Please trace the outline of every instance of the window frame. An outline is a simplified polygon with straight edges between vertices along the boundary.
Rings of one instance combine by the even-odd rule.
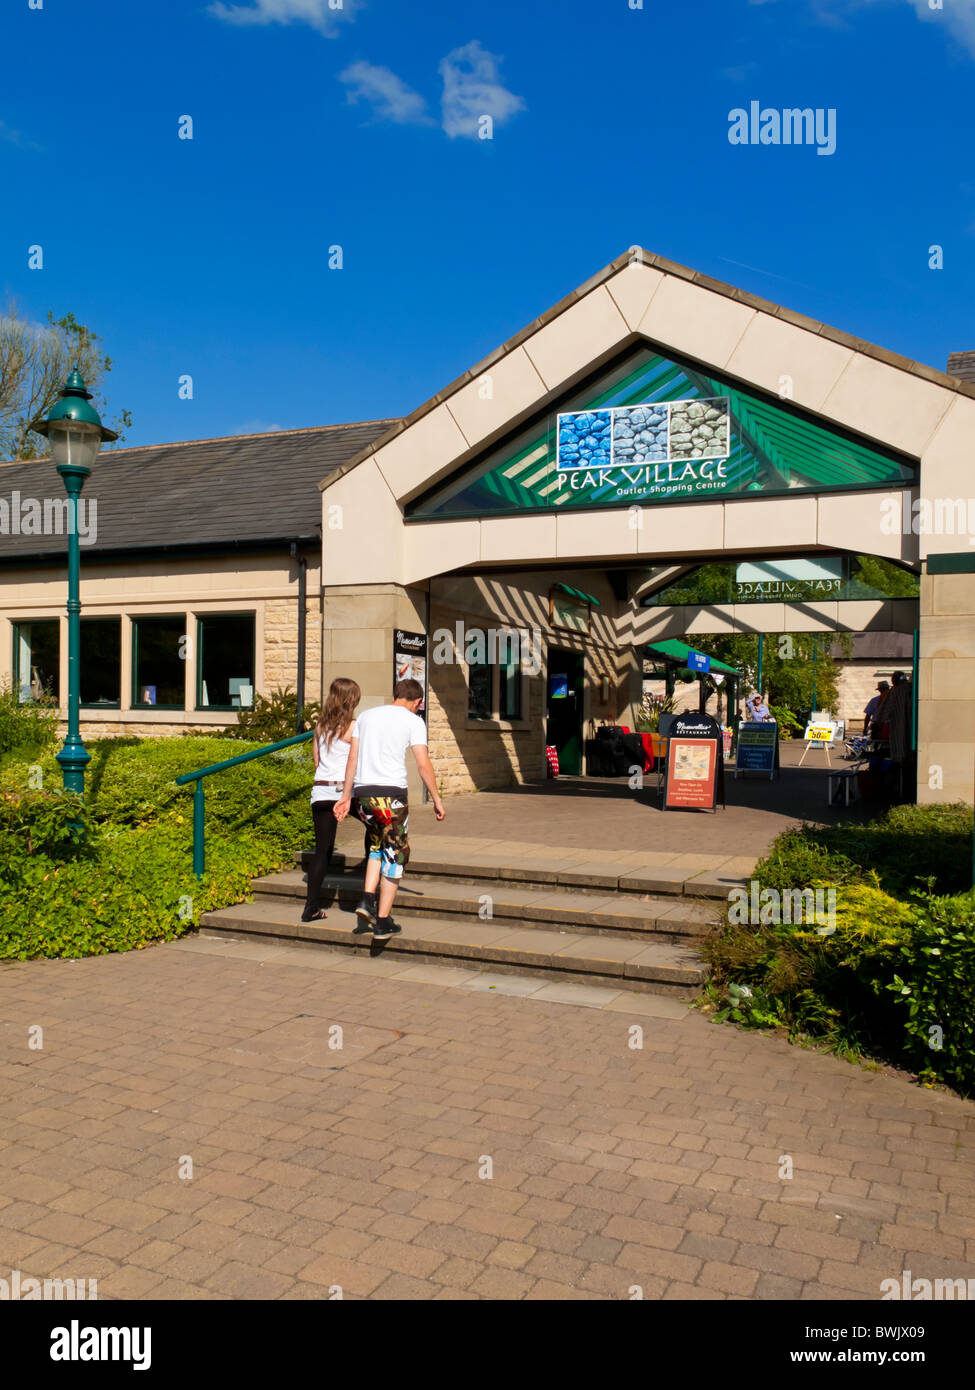
[[[202,704],[203,684],[204,622],[216,618],[250,618],[252,626],[252,680],[254,699],[257,695],[257,615],[256,608],[215,612],[199,612],[194,614],[197,626],[196,643],[195,712],[217,711],[240,714],[241,710],[254,706],[227,705],[211,703]]]
[[[530,715],[525,712],[530,709],[530,676],[522,664],[519,668],[519,698],[520,714],[515,717],[505,716],[500,713],[502,663],[498,660],[476,663],[475,669],[487,669],[490,673],[490,700],[491,712],[489,718],[479,719],[470,714],[469,709],[471,664],[464,658],[462,662],[464,674],[465,693],[468,703],[465,713],[465,728],[472,730],[480,729],[528,731],[531,727]]]
[[[52,693],[57,706],[61,709],[61,644],[62,638],[61,625],[63,620],[60,615],[54,617],[48,616],[34,618],[21,618],[11,620],[12,645],[11,650],[11,670],[12,686],[19,707],[37,703],[34,699],[25,700],[21,698],[22,683],[20,669],[20,629],[25,626],[33,626],[43,623],[52,623],[56,625],[58,637],[57,646],[57,689]]]
[[[119,644],[118,677],[119,696],[117,700],[110,702],[96,702],[92,703],[79,700],[79,709],[96,711],[105,710],[120,710],[122,705],[122,693],[124,686],[124,674],[122,661],[123,651],[123,616],[119,614],[96,615],[92,614],[86,615],[82,614],[80,620],[80,626],[87,622],[100,621],[104,622],[117,621],[119,626]],[[80,628],[79,630],[79,696],[80,694],[81,661],[80,640]],[[152,706],[144,706],[144,708],[155,708]]]
[[[131,700],[130,707],[131,711],[150,712],[155,710],[168,711],[186,711],[185,687],[185,662],[184,666],[183,699],[177,704],[165,703],[149,704],[138,699],[139,683],[138,679],[139,663],[138,649],[139,643],[139,626],[140,622],[162,620],[181,621],[185,635],[186,628],[186,613],[146,613],[130,615],[131,633],[130,678],[130,692]]]

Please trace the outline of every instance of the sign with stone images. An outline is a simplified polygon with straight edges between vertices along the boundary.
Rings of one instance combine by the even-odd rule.
[[[557,470],[572,475],[568,485],[575,488],[609,484],[638,493],[662,484],[675,486],[686,495],[694,496],[722,490],[727,479],[722,464],[731,453],[729,397],[712,397],[558,414],[557,419]]]

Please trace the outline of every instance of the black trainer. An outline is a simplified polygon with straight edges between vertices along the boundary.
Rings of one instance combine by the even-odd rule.
[[[395,923],[391,917],[379,918],[373,933],[374,940],[384,940],[402,932],[402,927]]]
[[[377,922],[377,894],[364,894],[359,904],[355,910],[356,914],[360,919],[360,925],[353,929],[358,933],[375,926]]]

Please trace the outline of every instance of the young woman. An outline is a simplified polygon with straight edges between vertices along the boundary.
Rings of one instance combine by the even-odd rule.
[[[333,809],[341,797],[348,761],[356,762],[358,742],[355,710],[361,698],[361,688],[352,679],[338,678],[333,681],[316,725],[313,747],[315,774],[311,797],[315,836],[315,854],[307,876],[307,899],[301,921],[323,920],[328,915],[319,906],[321,886],[334,845],[337,824]]]

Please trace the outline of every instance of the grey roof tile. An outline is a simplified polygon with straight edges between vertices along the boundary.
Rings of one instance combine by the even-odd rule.
[[[97,501],[97,542],[84,547],[84,554],[134,549],[191,548],[214,545],[235,545],[314,536],[320,532],[320,504],[317,484],[390,428],[391,419],[106,451],[97,458],[82,496]],[[64,498],[63,486],[50,459],[8,463],[0,468],[0,497],[10,505],[15,491],[23,498]],[[0,534],[0,561],[65,553],[67,537]]]

